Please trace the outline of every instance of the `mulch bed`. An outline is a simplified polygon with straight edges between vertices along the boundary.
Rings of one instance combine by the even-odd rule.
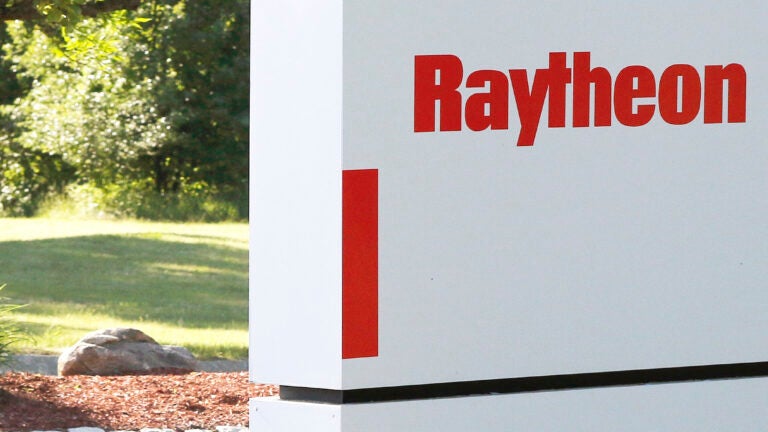
[[[0,374],[0,431],[60,430],[84,426],[97,427],[107,430],[137,430],[148,427],[179,430],[200,429],[213,429],[217,426],[248,426],[248,402],[250,398],[277,395],[277,387],[270,385],[249,384],[247,372],[225,373],[195,373],[185,374],[161,374],[105,377],[101,376],[79,376],[61,377],[22,373]]]

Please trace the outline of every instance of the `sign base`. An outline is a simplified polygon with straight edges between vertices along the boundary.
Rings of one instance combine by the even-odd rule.
[[[764,415],[768,402],[768,378],[742,379],[588,389],[394,402],[335,405],[286,401],[275,398],[253,399],[251,405],[250,430],[261,432],[386,432],[397,431],[420,432],[504,432],[521,431],[556,432],[597,430],[631,432],[701,430],[738,432],[743,431],[768,430],[768,416]]]

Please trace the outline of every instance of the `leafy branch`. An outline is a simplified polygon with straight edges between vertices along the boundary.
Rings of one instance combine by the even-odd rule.
[[[20,20],[27,21],[44,19],[49,22],[65,25],[75,24],[85,17],[92,17],[119,10],[136,10],[141,4],[143,0],[98,0],[94,1],[80,0],[7,0],[4,4],[0,3],[0,20],[6,21],[13,20]]]

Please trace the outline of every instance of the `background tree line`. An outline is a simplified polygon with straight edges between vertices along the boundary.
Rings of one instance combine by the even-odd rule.
[[[129,7],[101,13],[88,13],[82,0],[50,0],[36,2],[37,11],[43,14],[0,22],[0,42],[2,49],[0,63],[0,215],[29,216],[53,202],[64,202],[115,215],[146,218],[215,220],[247,218],[248,199],[249,0],[123,0]],[[0,6],[0,18],[11,15]]]

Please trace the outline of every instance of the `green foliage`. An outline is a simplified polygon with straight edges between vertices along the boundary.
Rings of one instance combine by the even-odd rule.
[[[75,171],[60,155],[37,148],[24,146],[18,139],[20,131],[13,114],[13,103],[28,92],[32,86],[32,78],[19,73],[16,65],[8,59],[0,59],[0,214],[19,216],[28,216],[32,214],[43,199],[49,194],[61,192],[66,184],[73,180]],[[7,44],[12,40],[5,23],[0,23],[0,43]]]
[[[122,218],[131,218],[153,220],[211,222],[235,220],[239,218],[238,209],[231,203],[219,198],[215,188],[200,182],[193,184],[184,183],[178,192],[166,196],[155,190],[150,180],[137,180],[133,183],[126,186],[114,184],[99,188],[89,184],[71,185],[62,193],[47,200],[38,208],[38,215],[46,217],[71,218],[75,217]]]
[[[120,63],[115,59],[108,63],[84,58],[78,69],[73,69],[68,58],[51,58],[48,53],[51,46],[51,40],[39,30],[17,24],[10,29],[14,39],[12,59],[20,68],[20,74],[33,80],[32,89],[14,106],[13,117],[20,132],[17,140],[22,146],[58,155],[66,162],[76,168],[78,182],[103,186],[131,176],[132,164],[138,154],[156,145],[164,139],[167,128],[166,120],[157,116],[151,101],[152,83],[145,81],[129,83],[122,74]],[[82,25],[87,28],[93,26],[92,35],[117,31],[108,27],[96,28],[95,23],[90,21]]]
[[[157,0],[133,12],[121,11],[86,20],[73,12],[81,2],[70,0],[44,0],[37,7],[53,22],[62,24],[61,31],[52,32],[49,27],[18,22],[9,25],[3,47],[5,57],[0,65],[0,74],[12,74],[19,86],[16,99],[0,108],[0,120],[6,118],[5,139],[0,139],[0,213],[30,215],[53,196],[73,189],[68,184],[90,189],[104,212],[128,216],[180,220],[216,220],[248,217],[248,83],[249,1],[240,0],[201,1]],[[74,18],[76,27],[60,20]]]
[[[102,205],[112,213],[120,216],[154,220],[190,221],[213,222],[238,219],[238,209],[232,204],[218,198],[214,187],[206,185],[202,180],[191,184],[183,182],[178,191],[167,195],[152,188],[150,184],[137,184],[127,188],[115,188],[107,192],[102,199]]]
[[[10,352],[11,345],[21,340],[20,329],[14,320],[10,316],[11,312],[19,308],[21,306],[7,304],[3,298],[0,298],[0,365],[8,363],[10,359],[11,350]],[[4,285],[0,285],[0,291],[6,286]]]
[[[15,216],[31,216],[45,198],[49,194],[63,191],[66,184],[74,178],[74,169],[57,154],[26,148],[14,142],[9,142],[4,146],[0,146],[0,213]]]
[[[83,19],[80,7],[84,2],[84,0],[35,0],[35,8],[44,16],[47,22],[54,24],[61,24],[69,26],[73,25]]]
[[[247,216],[248,201],[249,53],[249,2],[241,0],[214,1],[200,0],[195,2],[172,1],[156,4],[151,14],[153,27],[136,39],[132,62],[143,67],[134,69],[134,73],[157,84],[155,101],[159,112],[167,116],[173,134],[164,144],[142,160],[144,170],[153,172],[157,192],[177,192],[184,182],[191,184],[203,183],[215,187],[219,196],[236,205],[241,216]]]

